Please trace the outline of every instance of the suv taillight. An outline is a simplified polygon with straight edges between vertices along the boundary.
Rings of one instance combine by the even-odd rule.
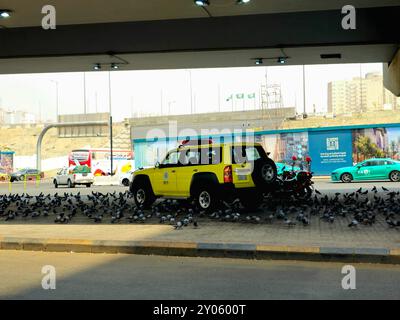
[[[232,170],[232,166],[229,165],[224,168],[224,183],[232,183],[233,181]]]

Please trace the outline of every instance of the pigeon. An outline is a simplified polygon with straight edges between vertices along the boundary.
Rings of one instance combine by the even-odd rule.
[[[353,228],[351,227],[356,227],[360,224],[359,223],[358,221],[354,219],[354,220],[351,221],[349,225],[348,223],[348,227]]]

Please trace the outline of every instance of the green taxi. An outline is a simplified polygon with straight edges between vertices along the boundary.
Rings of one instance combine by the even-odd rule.
[[[339,168],[335,170],[331,173],[331,181],[341,181],[345,183],[349,183],[353,181],[374,180],[385,180],[389,179],[394,182],[400,182],[400,162],[389,158],[371,158],[373,159],[368,159],[350,167],[345,167]]]

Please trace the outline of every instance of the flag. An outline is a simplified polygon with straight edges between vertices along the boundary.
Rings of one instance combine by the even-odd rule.
[[[229,101],[233,99],[233,95],[232,94],[225,100],[228,101]]]
[[[236,98],[239,99],[244,99],[244,94],[242,93],[238,94],[236,94]]]
[[[255,93],[251,93],[247,95],[248,99],[255,99],[256,98],[256,94]]]

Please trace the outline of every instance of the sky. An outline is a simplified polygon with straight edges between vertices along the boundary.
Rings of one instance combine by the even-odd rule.
[[[86,109],[88,113],[101,112],[108,112],[110,108],[109,89],[109,75],[111,80],[111,109],[115,121],[121,121],[125,118],[135,116],[180,114],[227,111],[260,108],[260,87],[266,83],[280,85],[283,107],[296,107],[300,114],[303,110],[303,66],[275,66],[269,67],[259,66],[257,67],[178,70],[127,71],[97,71],[82,73],[57,73],[35,74],[0,75],[0,108],[8,110],[21,110],[35,114],[37,118],[45,121],[56,119],[57,85],[58,87],[59,114],[78,114],[84,112],[84,87],[86,87]],[[382,72],[382,63],[366,64],[312,65],[305,66],[306,112],[311,113],[315,104],[316,112],[325,112],[327,108],[327,85],[330,81],[350,79],[371,72]],[[245,99],[237,99],[235,95],[244,93]],[[247,98],[254,93],[255,99]],[[227,99],[233,94],[234,100]]]

